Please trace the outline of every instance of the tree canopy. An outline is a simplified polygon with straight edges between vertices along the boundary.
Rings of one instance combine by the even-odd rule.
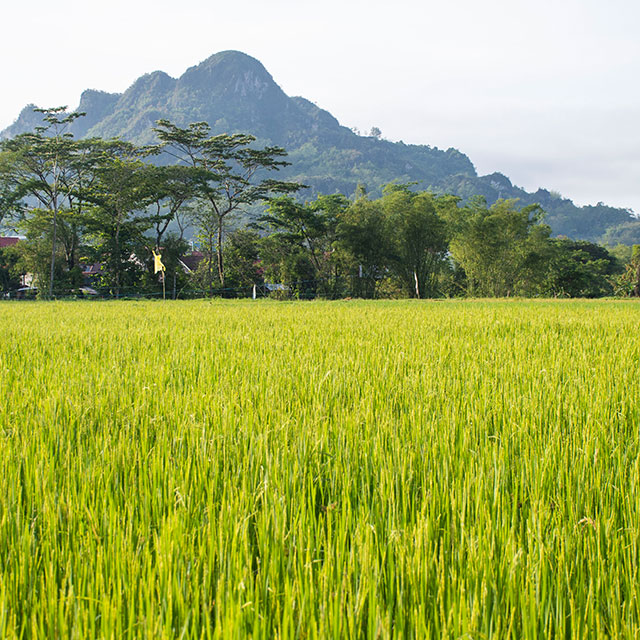
[[[369,196],[363,187],[353,200],[340,193],[305,200],[299,196],[300,184],[271,177],[289,163],[283,147],[260,146],[253,136],[240,133],[211,135],[210,126],[201,121],[181,127],[167,120],[159,120],[153,130],[158,139],[154,145],[140,146],[118,139],[74,139],[67,129],[83,115],[59,108],[42,110],[43,126],[0,143],[0,221],[23,236],[19,245],[2,250],[1,281],[5,289],[26,273],[42,295],[50,296],[90,284],[117,297],[130,292],[157,290],[164,278],[172,279],[171,292],[204,290],[208,295],[246,295],[260,287],[263,294],[303,297],[434,297],[460,295],[489,296],[567,296],[638,295],[636,255],[614,255],[600,244],[552,237],[540,204],[521,205],[517,200],[499,200],[489,206],[483,196],[464,201],[457,197],[418,189],[415,183],[390,183],[377,198]],[[152,260],[154,251],[165,253],[166,272],[156,275]]]

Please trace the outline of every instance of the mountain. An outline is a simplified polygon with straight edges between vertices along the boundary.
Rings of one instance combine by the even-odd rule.
[[[546,221],[556,233],[578,239],[599,240],[606,236],[609,241],[640,242],[640,223],[627,210],[602,205],[577,207],[569,200],[542,189],[532,194],[514,185],[501,172],[479,177],[469,158],[458,150],[391,142],[371,136],[362,136],[343,126],[328,112],[302,97],[288,97],[258,60],[237,51],[223,51],[189,69],[176,80],[160,70],[140,77],[122,95],[93,90],[83,92],[78,109],[88,114],[74,122],[72,132],[77,136],[121,137],[139,143],[154,142],[152,128],[157,119],[166,118],[182,126],[198,121],[208,121],[214,134],[244,132],[256,135],[259,144],[277,144],[288,150],[291,166],[281,171],[281,177],[298,180],[309,186],[311,194],[341,192],[351,196],[361,183],[373,194],[379,193],[381,186],[391,181],[417,182],[419,187],[458,195],[466,199],[477,194],[484,195],[490,204],[499,198],[519,198],[522,205],[538,202],[547,212]],[[15,123],[0,133],[1,138],[32,130],[41,121],[30,104],[23,109]]]

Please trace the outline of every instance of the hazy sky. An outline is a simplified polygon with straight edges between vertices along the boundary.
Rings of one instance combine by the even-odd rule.
[[[213,0],[113,0],[99,3],[88,0],[32,1],[19,4],[5,0],[0,11],[1,129],[13,122],[25,104],[76,106],[85,87],[122,92],[140,75],[160,68],[175,77],[215,52],[233,48],[259,58],[287,94],[304,96],[331,112],[345,125],[367,130],[375,124],[388,139],[448,148],[453,146],[468,154],[481,174],[500,171],[529,191],[541,186],[557,191],[581,204],[601,202],[640,210],[640,0],[452,0],[340,1],[246,0],[236,3]]]

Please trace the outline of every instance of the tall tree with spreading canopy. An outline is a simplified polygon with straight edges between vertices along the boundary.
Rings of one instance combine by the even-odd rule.
[[[183,129],[167,120],[159,120],[154,130],[161,143],[159,149],[173,157],[181,164],[198,168],[206,176],[198,195],[198,205],[207,210],[199,215],[208,217],[209,221],[199,220],[200,224],[210,229],[214,224],[216,231],[216,247],[217,269],[220,285],[224,287],[225,280],[223,250],[225,224],[232,213],[255,203],[268,200],[274,195],[292,193],[300,188],[300,184],[264,178],[265,172],[273,171],[290,164],[285,161],[286,152],[282,147],[270,146],[258,149],[252,147],[256,137],[245,134],[225,134],[210,136],[210,126],[206,122],[192,123]]]
[[[3,151],[9,158],[9,162],[1,163],[2,167],[5,200],[9,200],[15,209],[17,202],[23,203],[18,208],[25,212],[24,198],[30,198],[37,202],[36,210],[44,213],[49,212],[51,219],[51,243],[48,292],[49,297],[53,296],[58,233],[59,213],[62,208],[69,208],[69,191],[74,182],[74,157],[77,143],[67,129],[76,119],[86,114],[79,112],[67,113],[67,106],[44,109],[33,109],[43,116],[43,125],[36,127],[33,132],[20,135],[12,139],[4,141],[2,145]],[[7,197],[6,184],[12,184],[13,192]]]
[[[13,196],[8,198],[15,202],[30,197],[36,201],[40,210],[49,211],[51,216],[51,253],[48,290],[49,297],[53,297],[57,243],[59,211],[64,206],[73,170],[72,161],[76,144],[68,128],[76,119],[86,114],[79,112],[67,113],[67,106],[33,110],[42,114],[43,124],[30,133],[25,133],[3,142],[2,148],[10,157],[10,162],[2,163],[4,185],[13,184]]]

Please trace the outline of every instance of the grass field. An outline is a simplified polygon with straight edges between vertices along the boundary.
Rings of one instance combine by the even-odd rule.
[[[0,303],[0,638],[342,638],[531,638],[640,637],[640,304],[629,302],[375,302],[295,303],[196,301],[192,302]]]

